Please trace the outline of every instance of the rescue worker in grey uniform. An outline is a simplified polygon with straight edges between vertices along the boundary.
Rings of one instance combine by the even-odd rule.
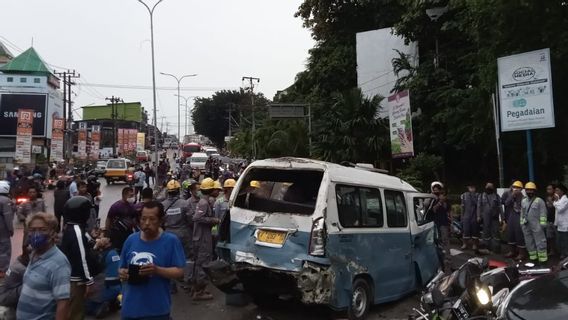
[[[13,224],[14,216],[12,208],[12,203],[9,197],[10,189],[10,184],[6,181],[0,181],[0,279],[4,276],[9,267],[11,256],[11,238],[14,233],[14,229]]]
[[[546,264],[548,259],[547,250],[547,243],[546,236],[544,231],[547,226],[547,211],[545,201],[536,196],[536,185],[532,182],[527,182],[525,185],[525,190],[527,197],[523,199],[522,204],[521,218],[520,223],[521,223],[529,258],[533,263]]]
[[[235,179],[228,179],[224,181],[223,188],[223,196],[218,199],[217,200],[214,205],[214,216],[219,219],[220,223],[222,222],[229,211],[229,200],[233,190],[236,183]],[[218,241],[219,241],[219,229],[220,225],[219,225],[214,226],[212,231],[213,235],[213,247],[214,249],[213,254],[217,257],[218,255],[215,249]]]
[[[479,196],[477,208],[477,216],[478,222],[483,222],[483,236],[482,241],[484,248],[479,250],[480,253],[485,254],[489,254],[493,251],[499,253],[500,251],[500,243],[498,239],[500,222],[499,220],[500,216],[503,216],[503,210],[501,204],[501,200],[498,194],[496,194],[494,186],[492,183],[487,183],[484,192]]]
[[[476,191],[476,187],[473,185],[468,185],[468,191],[461,195],[462,220],[463,232],[463,243],[461,249],[466,250],[471,244],[473,250],[476,251],[478,250],[479,238],[479,229],[477,219],[477,206],[479,195]]]
[[[200,185],[197,180],[191,179],[188,187],[188,191],[189,197],[187,200],[189,204],[188,211],[189,209],[189,216],[193,217],[195,213],[197,205],[201,199],[200,194]],[[187,282],[193,285],[194,281],[193,274],[194,271],[195,255],[193,251],[191,258],[188,261],[187,265],[188,271],[188,277]],[[190,240],[193,249],[193,228],[194,224],[191,218],[190,225],[190,233],[191,237]]]
[[[505,191],[502,197],[502,203],[505,208],[507,239],[509,248],[509,252],[505,254],[505,258],[513,258],[516,260],[523,260],[527,258],[526,249],[523,232],[522,231],[520,222],[521,210],[521,205],[523,197],[522,191],[523,185],[521,181],[515,181],[509,190]]]
[[[212,227],[219,224],[220,220],[214,216],[211,203],[214,202],[219,194],[219,190],[215,188],[215,183],[211,178],[207,178],[202,181],[200,188],[203,196],[198,202],[195,213],[193,217],[194,226],[193,233],[193,239],[195,254],[195,263],[193,275],[194,279],[194,283],[192,296],[193,300],[210,300],[214,298],[210,293],[206,291],[207,281],[207,277],[203,269],[204,265],[212,261],[213,246],[212,241]]]
[[[181,198],[180,192],[181,186],[179,182],[175,180],[171,180],[166,184],[167,198],[162,203],[166,213],[164,221],[164,230],[171,233],[175,234],[183,245],[185,256],[187,260],[193,260],[193,255],[191,225],[192,224],[191,217],[190,205],[188,201]],[[184,276],[186,281],[189,276],[189,272],[187,269]],[[175,282],[171,290],[176,291]]]

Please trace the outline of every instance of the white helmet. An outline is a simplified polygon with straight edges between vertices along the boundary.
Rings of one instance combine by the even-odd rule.
[[[10,183],[9,185],[8,181],[3,180],[1,181],[0,182],[0,194],[9,194],[10,190]]]
[[[438,186],[443,189],[444,187],[443,183],[442,183],[438,181],[435,181],[431,183],[431,191],[433,191],[434,187],[437,186]]]

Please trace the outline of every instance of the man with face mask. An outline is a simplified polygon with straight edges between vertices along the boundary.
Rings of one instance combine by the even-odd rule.
[[[122,199],[114,203],[109,209],[105,223],[105,230],[109,231],[109,238],[119,253],[120,253],[123,244],[131,233],[135,232],[137,215],[134,206],[134,190],[130,187],[125,187],[122,191]]]
[[[472,249],[476,252],[478,248],[479,236],[478,225],[476,217],[477,213],[477,204],[479,195],[476,191],[476,187],[472,184],[467,186],[468,191],[461,195],[462,220],[463,228],[463,243],[461,249],[466,250],[471,243],[472,245]]]
[[[478,222],[482,221],[483,225],[482,224],[483,235],[482,242],[485,248],[479,250],[480,253],[485,254],[490,254],[492,250],[496,252],[500,252],[500,244],[498,239],[499,231],[499,225],[500,223],[499,218],[503,216],[503,209],[502,209],[500,196],[496,192],[493,183],[487,183],[484,192],[479,196],[477,208],[477,216]]]
[[[521,205],[523,197],[522,191],[523,185],[521,181],[515,181],[511,186],[511,188],[503,193],[502,198],[502,203],[505,208],[506,227],[509,252],[504,256],[507,258],[513,258],[516,260],[524,260],[527,256],[524,238],[520,223]]]
[[[547,249],[547,243],[546,236],[544,231],[547,226],[547,211],[545,201],[536,196],[537,186],[532,182],[527,182],[525,185],[525,190],[527,197],[523,199],[521,207],[521,224],[529,257],[532,263],[544,264],[548,261]]]
[[[17,319],[48,319],[63,320],[68,319],[71,267],[65,255],[54,245],[57,233],[58,222],[53,214],[39,213],[27,218],[27,228],[29,232],[28,241],[33,250],[24,276],[22,289],[17,306]]]

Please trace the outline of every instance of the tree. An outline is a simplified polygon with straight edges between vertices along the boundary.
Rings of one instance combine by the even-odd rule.
[[[376,163],[387,151],[389,138],[388,125],[385,121],[375,118],[382,98],[376,97],[369,99],[365,98],[360,89],[353,89],[341,94],[333,94],[333,105],[323,110],[321,117],[315,127],[314,154],[324,160],[334,162],[343,162],[341,161]]]

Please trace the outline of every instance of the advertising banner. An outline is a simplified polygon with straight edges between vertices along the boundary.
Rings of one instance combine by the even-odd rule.
[[[90,156],[91,154],[91,159],[96,160],[99,158],[100,148],[101,127],[100,125],[99,125],[93,125],[91,128],[91,149]]]
[[[80,159],[86,159],[87,157],[87,147],[86,149],[87,143],[87,123],[83,122],[81,122],[80,124],[79,122],[78,141],[78,154]]]
[[[504,57],[498,59],[499,93],[501,124],[501,131],[510,131],[525,130],[555,127],[550,58],[550,49],[543,49],[535,51]]]
[[[145,133],[137,133],[136,151],[144,151],[145,149]]]
[[[52,129],[53,127],[52,133],[50,153],[50,161],[62,161],[63,159],[64,130],[64,118],[53,118],[52,123]]]
[[[131,152],[135,151],[136,150],[137,138],[137,133],[139,132],[135,129],[129,129],[128,146],[128,151]]]
[[[120,128],[116,130],[118,131],[117,137],[118,136],[117,141],[118,139],[117,144],[118,148],[117,152],[123,154],[124,152],[124,147],[125,133],[125,129]]]
[[[46,134],[46,118],[47,94],[12,94],[2,93],[0,96],[0,136],[8,137],[12,137],[16,136],[18,121],[19,110],[24,109],[31,110],[33,118],[32,131],[32,135],[38,137],[44,137]]]
[[[15,161],[19,163],[31,163],[31,155],[32,137],[34,118],[34,109],[19,109],[17,112],[16,146],[15,155]]]
[[[389,115],[391,146],[392,158],[405,158],[414,156],[412,125],[409,91],[403,91],[388,97]]]

